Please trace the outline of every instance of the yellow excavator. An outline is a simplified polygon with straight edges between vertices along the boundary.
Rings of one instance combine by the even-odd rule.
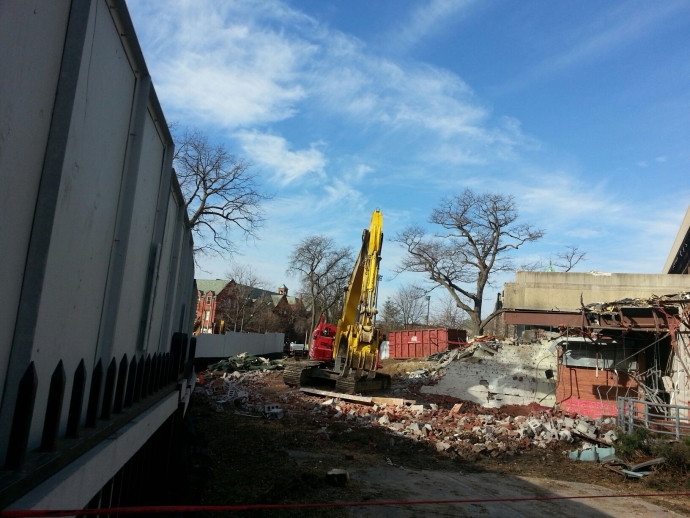
[[[352,272],[345,295],[342,314],[337,326],[325,323],[323,317],[313,333],[309,351],[310,360],[291,364],[284,371],[284,383],[291,386],[335,384],[336,390],[349,394],[390,388],[391,376],[377,372],[381,334],[376,325],[376,310],[379,269],[383,239],[383,214],[378,210],[374,210],[369,229],[364,229],[360,252]]]

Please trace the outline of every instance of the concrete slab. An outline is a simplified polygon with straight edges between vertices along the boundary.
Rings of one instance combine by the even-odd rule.
[[[550,342],[518,345],[505,345],[492,357],[476,362],[454,361],[447,367],[445,376],[435,385],[425,386],[421,389],[422,393],[446,395],[472,401],[486,407],[499,407],[503,405],[525,405],[535,402],[545,406],[553,406],[555,402],[555,379],[546,379],[545,372],[548,369],[556,370],[557,366],[557,356],[549,350]]]
[[[612,273],[596,272],[583,273],[565,272],[521,272],[516,272],[515,282],[505,283],[503,304],[505,308],[517,309],[515,308],[569,311],[580,309],[582,301],[585,305],[590,303],[615,301],[625,298],[648,298],[654,295],[660,296],[690,291],[690,276],[684,275]]]

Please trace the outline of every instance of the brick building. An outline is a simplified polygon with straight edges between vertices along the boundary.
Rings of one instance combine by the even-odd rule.
[[[301,295],[298,297],[290,296],[285,285],[280,286],[276,292],[242,285],[232,280],[209,280],[197,279],[197,303],[195,333],[222,333],[228,331],[252,331],[257,332],[274,331],[291,332],[297,318],[306,318],[307,309],[303,303]]]
[[[222,291],[227,288],[230,281],[226,280],[205,280],[197,279],[196,282],[198,298],[196,312],[196,321],[198,330],[195,334],[204,333],[213,333],[216,319],[217,298]]]

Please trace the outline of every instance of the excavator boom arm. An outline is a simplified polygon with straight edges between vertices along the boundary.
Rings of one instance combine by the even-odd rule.
[[[383,215],[377,209],[372,215],[369,229],[363,232],[362,245],[350,279],[344,302],[342,315],[338,323],[334,344],[333,355],[336,370],[343,376],[347,376],[353,368],[356,372],[355,377],[366,375],[371,378],[375,373],[380,341],[379,331],[375,326],[375,322],[379,269],[383,239]]]

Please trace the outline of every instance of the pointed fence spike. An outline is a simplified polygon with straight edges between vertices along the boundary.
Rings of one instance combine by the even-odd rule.
[[[128,365],[127,354],[124,354],[119,366],[117,382],[116,386],[115,399],[113,406],[113,413],[122,413],[123,401],[125,392],[128,370]]]
[[[158,365],[159,357],[158,353],[155,353],[152,358],[151,365],[151,372],[149,377],[148,390],[148,394],[155,392],[157,380],[158,370]]]
[[[163,373],[163,385],[167,385],[170,381],[170,366],[172,365],[170,357],[170,353],[165,353],[165,362],[163,365],[164,368]]]
[[[107,421],[111,417],[117,372],[117,363],[114,357],[112,358],[107,371],[103,400],[102,405],[101,418]]]
[[[19,387],[14,414],[6,458],[5,468],[10,469],[20,469],[23,465],[27,450],[29,437],[38,381],[34,362],[32,361],[27,368],[22,378],[19,383]]]
[[[137,369],[136,382],[134,387],[133,402],[138,402],[141,398],[141,393],[145,371],[145,359],[143,355],[139,359],[137,365]]]
[[[160,390],[164,376],[165,357],[164,353],[160,352],[159,356],[156,381],[154,389],[156,391]]]
[[[62,360],[60,360],[52,375],[50,384],[42,435],[41,445],[41,449],[45,451],[51,451],[54,449],[60,425],[66,382],[66,376]]]
[[[93,371],[89,394],[89,399],[87,407],[87,412],[85,426],[88,427],[95,427],[97,420],[99,403],[103,374],[102,359],[101,361],[100,357]]]
[[[156,390],[160,389],[162,385],[162,381],[164,377],[165,358],[165,354],[163,352],[159,352],[159,356],[158,375],[156,385]]]
[[[75,371],[73,380],[68,417],[66,437],[70,438],[74,438],[78,437],[78,431],[81,420],[82,411],[85,392],[86,380],[86,370],[83,358]]]
[[[148,396],[148,389],[149,381],[151,370],[151,355],[147,353],[145,360],[143,361],[144,367],[142,380],[141,393],[140,397],[143,399]]]
[[[129,370],[127,380],[127,386],[124,401],[124,407],[129,407],[132,405],[133,401],[135,385],[137,374],[137,363],[136,356],[133,356],[132,361],[129,366]]]

